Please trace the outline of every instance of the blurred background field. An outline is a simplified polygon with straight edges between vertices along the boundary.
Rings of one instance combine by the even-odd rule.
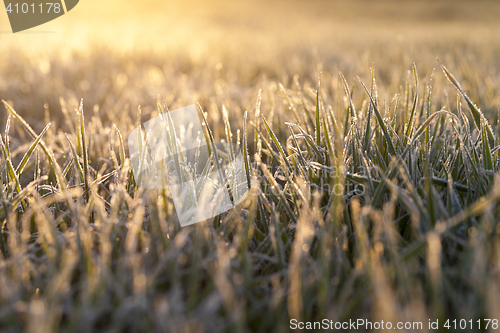
[[[318,62],[337,81],[336,73],[341,70],[347,75],[368,76],[370,66],[375,65],[382,89],[398,89],[413,61],[426,77],[437,64],[436,57],[452,67],[465,70],[469,80],[476,80],[478,75],[485,77],[484,88],[494,95],[497,83],[500,22],[497,18],[500,6],[496,1],[333,1],[217,1],[208,2],[198,1],[105,1],[81,1],[76,10],[55,21],[18,34],[10,34],[6,13],[2,13],[0,23],[2,45],[0,87],[1,97],[11,101],[26,116],[40,117],[43,104],[47,101],[52,112],[58,113],[60,98],[78,100],[85,97],[87,106],[99,105],[107,113],[134,114],[137,105],[154,107],[158,94],[167,97],[189,89],[185,95],[189,103],[210,98],[221,98],[237,91],[230,99],[244,109],[251,105],[256,92],[253,88],[264,77],[286,83],[296,74],[315,81]],[[483,108],[496,109],[496,100],[490,96],[480,96]],[[215,89],[216,77],[227,79],[228,86],[217,93]]]
[[[500,319],[500,214],[499,171],[500,27],[500,2],[483,0],[277,1],[103,1],[81,0],[75,9],[57,20],[21,33],[11,34],[6,13],[0,13],[0,96],[19,114],[6,127],[9,111],[0,105],[0,133],[9,150],[0,151],[0,332],[92,331],[121,332],[208,332],[289,331],[289,319],[421,321],[426,325],[428,319]],[[127,135],[142,122],[156,115],[158,97],[164,98],[170,110],[199,102],[217,141],[226,139],[226,126],[232,127],[233,141],[248,149],[254,179],[252,191],[259,193],[244,205],[211,221],[181,229],[167,193],[148,193],[136,187],[128,165]],[[23,168],[10,172],[8,161],[17,167],[33,141],[19,117],[24,119],[38,135],[51,122],[43,140],[54,157],[39,147]],[[437,57],[450,71],[486,117],[476,122],[463,98],[441,70]],[[375,192],[389,175],[394,156],[403,164],[381,194]],[[347,189],[339,196],[319,187],[339,183]],[[342,72],[352,93],[353,113],[338,72]],[[359,75],[375,99],[373,103],[355,77]],[[244,112],[248,111],[248,140],[243,139]],[[55,178],[52,157],[64,173]],[[347,172],[331,176],[335,167],[345,167]],[[291,128],[285,122],[300,122],[303,129]],[[77,109],[82,98],[85,120]],[[375,187],[360,193],[359,184]],[[418,72],[418,87],[415,82],[414,63]],[[28,184],[38,178],[41,187]],[[382,116],[376,119],[374,104]]]

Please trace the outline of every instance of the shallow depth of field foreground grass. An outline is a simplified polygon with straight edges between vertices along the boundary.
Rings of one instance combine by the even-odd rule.
[[[27,327],[34,331],[102,329],[108,331],[248,331],[287,330],[289,318],[308,321],[326,318],[337,321],[361,318],[389,321],[426,321],[430,318],[495,318],[499,313],[498,263],[500,252],[500,185],[498,175],[498,126],[491,126],[481,112],[461,90],[459,83],[443,66],[443,71],[462,96],[449,106],[442,97],[432,97],[432,81],[418,94],[419,81],[415,67],[402,94],[384,105],[377,98],[376,81],[349,85],[341,74],[339,92],[326,87],[304,90],[297,79],[294,85],[260,92],[251,113],[239,118],[243,130],[232,131],[225,108],[221,114],[228,132],[246,150],[250,141],[256,152],[248,155],[247,169],[253,180],[249,197],[241,207],[207,222],[180,229],[168,192],[147,192],[135,186],[122,136],[117,127],[104,127],[100,119],[87,112],[65,111],[69,133],[47,127],[39,134],[6,102],[10,116],[1,139],[1,208],[0,324],[7,332]],[[12,130],[22,131],[25,145],[14,144],[10,139]],[[273,94],[272,103],[261,103],[262,94]],[[339,97],[342,91],[363,103]],[[279,119],[286,114],[292,119],[288,123]]]
[[[328,21],[310,31],[315,16],[304,10],[300,28],[287,27],[288,15],[267,29],[302,29],[304,34],[277,38],[240,30],[238,17],[213,18],[220,25],[228,24],[229,43],[219,26],[210,32],[215,40],[211,48],[201,42],[175,51],[121,50],[118,45],[84,44],[89,50],[57,48],[39,55],[13,48],[0,54],[0,125],[0,332],[252,332],[288,332],[291,319],[320,322],[324,317],[334,322],[365,319],[375,322],[423,322],[422,332],[428,331],[428,320],[439,320],[441,330],[446,320],[467,319],[467,331],[485,331],[484,320],[477,330],[477,319],[500,319],[500,114],[497,103],[500,95],[497,25],[486,32],[473,14],[468,18],[476,28],[457,27],[444,34],[432,15],[424,26],[401,29],[396,37],[385,25],[358,21],[345,22],[342,38],[333,39]],[[206,222],[180,228],[169,191],[146,191],[136,186],[130,163],[126,137],[136,127],[157,114],[198,102],[216,141],[233,141],[246,153],[245,167],[252,184],[246,201],[231,211]],[[366,34],[358,39],[351,30]]]

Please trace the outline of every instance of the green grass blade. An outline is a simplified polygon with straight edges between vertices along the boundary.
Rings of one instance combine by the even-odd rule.
[[[242,154],[243,154],[245,170],[247,181],[248,188],[250,189],[251,185],[250,174],[250,166],[248,156],[248,145],[247,136],[248,138],[247,129],[247,119],[248,115],[247,111],[245,111],[243,123],[243,150]]]
[[[279,151],[289,171],[293,169],[292,168],[283,149],[276,136],[268,124],[267,121],[263,115],[262,118],[267,131],[270,136],[272,140],[275,144]]]
[[[68,136],[66,134],[66,137],[73,155],[73,159],[77,167],[77,169],[79,173],[81,181],[84,181],[85,174],[81,164],[80,165],[79,157],[75,148],[72,142]]]
[[[320,116],[320,112],[319,97],[321,81],[319,81],[318,84],[318,86],[316,94],[316,108],[315,112],[316,122],[315,130],[316,136],[316,143],[319,147],[321,143],[321,135]]]
[[[22,173],[26,165],[34,151],[43,136],[47,131],[52,123],[49,123],[42,131],[35,141],[32,144],[28,150],[25,154],[22,160],[18,166],[16,170],[16,173],[19,177]]]
[[[60,173],[56,172],[57,162],[43,141],[42,139],[39,144],[46,155],[49,162],[50,167],[55,177],[58,184],[61,188],[65,186],[62,179],[59,178],[59,174]],[[9,112],[20,122],[22,126],[28,133],[34,140],[38,137],[36,133],[22,117],[4,100],[1,100]]]
[[[83,105],[83,98],[80,102],[79,110],[80,132],[81,145],[82,151],[81,150],[83,162],[83,173],[84,193],[89,189],[89,166],[88,153],[86,143],[86,138],[85,125]],[[88,202],[89,197],[88,192],[85,197]]]
[[[353,105],[351,93],[349,87],[345,78],[341,72],[339,72],[339,76],[340,76],[343,83],[345,92],[347,96],[349,103],[348,111],[346,117],[345,127],[344,132],[344,137],[346,136],[348,131],[349,125],[349,121],[350,119],[355,113],[354,105]]]
[[[362,81],[358,78],[363,87],[368,95],[373,106],[379,125],[382,130],[387,142],[389,148],[389,152],[394,156],[396,156],[396,152],[392,141],[392,137],[390,136],[385,123],[383,119],[373,98],[366,87]]]
[[[0,149],[4,158],[6,162],[8,174],[10,179],[14,182],[14,185],[18,193],[21,193],[22,191],[21,185],[18,177],[12,164],[12,161],[10,156],[6,149],[6,147],[2,138],[1,133],[0,135]],[[23,211],[26,208],[23,202],[22,203]]]
[[[447,79],[451,82],[464,98],[466,101],[472,114],[474,121],[478,130],[481,131],[481,121],[484,117],[484,116],[480,109],[474,104],[463,90],[460,85],[458,81],[444,65],[440,63],[440,65]],[[489,125],[485,119],[486,123],[486,129],[489,141],[490,140],[493,144],[495,140],[493,134]]]

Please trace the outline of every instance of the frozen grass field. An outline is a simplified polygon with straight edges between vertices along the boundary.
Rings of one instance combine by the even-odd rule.
[[[0,98],[5,101],[0,108],[0,332],[288,332],[291,319],[306,321],[363,319],[375,322],[423,322],[423,329],[410,332],[427,332],[429,319],[443,326],[447,319],[468,322],[464,332],[495,331],[493,320],[486,330],[484,319],[500,319],[500,107],[500,25],[497,21],[500,5],[493,1],[356,1],[347,3],[322,1],[192,2],[101,2],[86,0],[60,19],[20,34],[10,34],[6,14],[0,15]],[[209,221],[181,228],[168,190],[148,191],[137,187],[131,168],[126,138],[134,128],[163,112],[199,102],[216,141],[232,141],[246,154],[245,167],[251,179],[250,195],[240,206]]]

